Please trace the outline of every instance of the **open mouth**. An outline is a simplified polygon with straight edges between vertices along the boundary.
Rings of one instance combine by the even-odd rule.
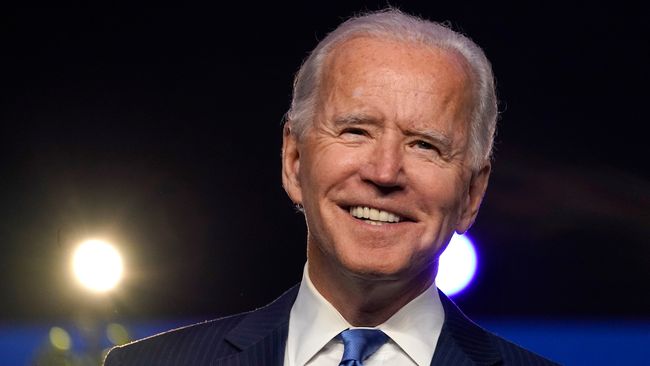
[[[404,218],[394,213],[370,207],[364,206],[350,206],[349,209],[349,213],[354,217],[372,225],[378,225],[391,224],[398,223],[405,220]]]

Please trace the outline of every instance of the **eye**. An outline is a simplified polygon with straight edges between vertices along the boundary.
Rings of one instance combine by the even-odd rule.
[[[435,150],[436,148],[432,144],[422,140],[418,140],[414,142],[414,146],[420,149],[429,150]]]
[[[349,134],[362,136],[367,135],[367,132],[365,130],[358,128],[347,128],[342,131],[342,134]]]
[[[415,140],[411,142],[410,146],[418,152],[426,155],[427,157],[432,155],[436,156],[440,155],[440,151],[439,147],[425,140]]]

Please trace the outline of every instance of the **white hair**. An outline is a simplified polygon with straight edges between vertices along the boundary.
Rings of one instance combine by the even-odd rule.
[[[494,137],[498,112],[494,78],[491,66],[482,49],[467,37],[442,24],[426,20],[403,13],[396,9],[391,8],[377,12],[364,14],[349,19],[340,25],[320,42],[303,63],[294,79],[292,103],[286,117],[291,126],[292,132],[301,139],[314,120],[317,106],[318,94],[324,72],[323,67],[328,56],[337,45],[356,37],[367,37],[385,39],[408,43],[416,43],[439,49],[454,51],[460,54],[467,62],[471,70],[474,93],[474,106],[471,116],[469,138],[469,147],[470,163],[473,168],[477,169],[490,159]]]

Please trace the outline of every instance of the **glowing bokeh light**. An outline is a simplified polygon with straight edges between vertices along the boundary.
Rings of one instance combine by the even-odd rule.
[[[128,331],[122,324],[112,323],[107,326],[106,331],[106,335],[110,342],[114,345],[122,345],[128,343],[131,339]]]
[[[55,327],[50,328],[49,335],[49,339],[52,346],[57,349],[63,351],[68,351],[71,347],[71,338],[67,331],[60,327]]]
[[[477,266],[477,258],[476,251],[470,239],[465,235],[454,234],[448,246],[440,257],[438,272],[436,279],[436,284],[439,289],[443,291],[446,295],[451,296],[460,292],[468,286],[475,274]]]
[[[72,264],[74,273],[81,284],[92,291],[99,292],[104,292],[110,290],[115,287],[122,277],[123,269],[122,258],[115,248],[106,242],[99,240],[89,240],[82,243],[74,252]]]

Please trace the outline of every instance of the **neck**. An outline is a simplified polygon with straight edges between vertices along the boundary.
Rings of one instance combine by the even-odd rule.
[[[428,271],[423,271],[407,278],[399,279],[392,278],[388,279],[377,276],[365,276],[354,273],[333,265],[319,255],[308,255],[308,265],[309,276],[314,286],[323,297],[334,306],[337,310],[351,325],[359,327],[374,327],[385,322],[404,306],[427,289],[433,282],[434,276]]]

